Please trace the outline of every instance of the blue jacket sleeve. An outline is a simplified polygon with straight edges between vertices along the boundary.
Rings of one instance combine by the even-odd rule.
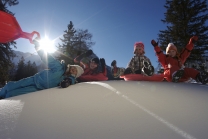
[[[37,52],[41,59],[44,64],[51,70],[58,70],[62,69],[62,63],[61,65],[60,61],[56,60],[51,54],[44,52],[44,50],[40,49],[41,50],[37,50]]]
[[[75,81],[75,77],[71,76],[66,77],[68,78],[72,81],[71,82],[72,85],[76,83]]]

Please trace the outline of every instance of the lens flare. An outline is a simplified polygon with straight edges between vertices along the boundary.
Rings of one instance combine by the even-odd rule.
[[[40,48],[44,50],[46,52],[52,53],[56,51],[56,49],[54,47],[54,41],[49,39],[46,35],[45,38],[41,39],[39,43],[40,43]]]

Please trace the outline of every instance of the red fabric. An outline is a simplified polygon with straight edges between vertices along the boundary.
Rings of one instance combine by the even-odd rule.
[[[119,68],[115,67],[113,69],[113,74],[117,74],[118,69]]]
[[[74,63],[76,63],[80,65],[83,69],[89,68],[89,65],[78,60],[76,59],[80,56],[78,56],[74,59]]]
[[[103,69],[102,75],[103,74],[105,76],[107,76],[107,70],[106,65]]]
[[[25,38],[30,40],[31,43],[33,43],[32,39],[35,33],[40,39],[40,34],[38,32],[34,31],[31,33],[23,32],[19,24],[14,16],[10,14],[6,13],[2,11],[0,11],[0,20],[1,18],[0,23],[0,43],[7,43],[15,40],[21,37],[21,38]]]
[[[135,50],[140,47],[141,48],[142,48],[144,52],[144,44],[141,42],[136,42],[134,45],[134,52],[135,54]]]
[[[179,82],[183,82],[189,80],[189,78],[191,78],[195,80],[196,80],[197,73],[198,75],[199,73],[199,72],[193,68],[184,68],[184,75],[179,81]],[[165,70],[167,71],[165,75],[164,75],[167,81],[171,82],[172,80],[172,74],[174,70],[172,69],[170,70]]]
[[[126,74],[128,75],[124,75],[120,76],[120,78],[124,78],[125,81],[163,81],[164,77],[165,76],[161,74],[159,75],[146,76],[141,74]]]
[[[155,46],[155,51],[158,58],[158,60],[164,68],[164,75],[167,80],[170,81],[172,80],[172,75],[173,73],[181,68],[181,64],[184,64],[187,58],[189,57],[190,53],[190,52],[193,48],[194,44],[190,41],[186,46],[184,50],[180,53],[180,63],[179,60],[176,58],[174,58],[164,54],[160,48],[161,47]],[[195,79],[195,78],[198,73],[199,72],[194,69],[188,68],[185,68],[185,74],[183,78],[183,79],[180,80],[187,79],[191,77],[191,78]]]
[[[136,42],[134,45],[134,51],[137,47],[141,47],[144,51],[144,44],[141,42]]]
[[[93,70],[89,68],[85,68],[84,70],[84,74],[83,72],[82,76],[87,75],[96,75],[94,70]]]
[[[104,81],[109,79],[105,76],[104,75],[103,73],[99,73],[95,75],[83,75],[78,78],[82,81]]]

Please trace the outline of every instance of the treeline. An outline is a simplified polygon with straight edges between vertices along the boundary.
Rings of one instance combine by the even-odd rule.
[[[14,71],[13,69],[10,75],[13,75],[13,80],[17,81],[21,79],[26,78],[30,76],[32,76],[38,72],[38,68],[35,62],[31,63],[29,60],[26,64],[24,59],[23,56],[17,65]]]
[[[12,41],[8,43],[0,43],[0,84],[4,85],[6,81],[10,80],[10,75],[8,71],[12,69],[14,66],[11,60],[11,59],[15,57],[15,55],[12,49],[12,47],[16,48],[16,42],[14,41]],[[7,7],[18,5],[18,1],[16,0],[0,0],[0,11],[3,11],[10,14],[14,15],[14,13],[13,13],[7,9]]]

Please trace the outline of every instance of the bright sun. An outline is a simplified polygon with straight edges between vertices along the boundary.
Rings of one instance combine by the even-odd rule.
[[[40,43],[40,48],[47,52],[52,53],[56,51],[54,47],[54,41],[49,39],[46,35],[45,38],[42,38],[39,43]]]

